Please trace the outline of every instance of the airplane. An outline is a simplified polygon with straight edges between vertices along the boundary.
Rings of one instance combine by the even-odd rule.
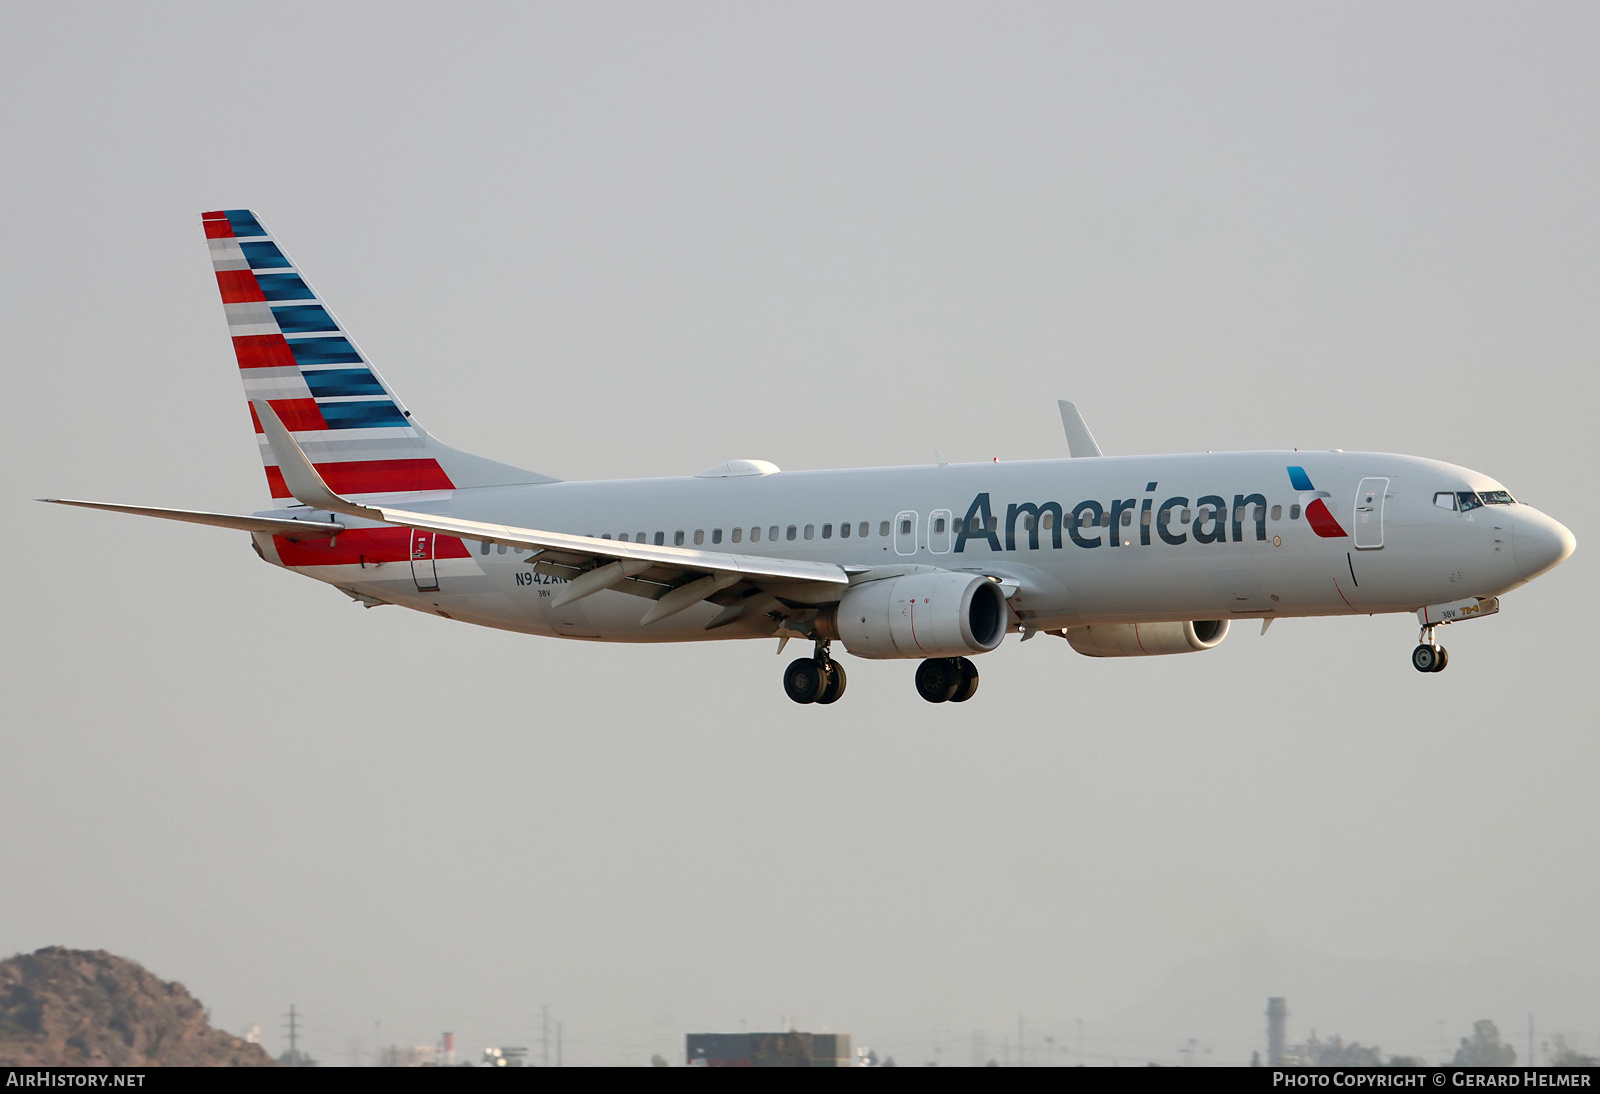
[[[1064,459],[788,472],[760,459],[730,459],[691,476],[572,483],[468,454],[435,440],[394,392],[251,210],[206,211],[202,220],[274,507],[240,515],[50,498],[41,501],[244,530],[263,561],[331,585],[366,607],[392,604],[458,621],[535,635],[618,643],[778,638],[812,643],[812,655],[787,664],[784,691],[797,704],[834,704],[846,691],[846,675],[832,644],[859,658],[916,660],[915,689],[928,702],[967,702],[980,681],[973,657],[995,651],[1008,635],[1063,637],[1072,650],[1094,657],[1170,655],[1215,649],[1235,622],[1297,617],[1415,612],[1421,629],[1411,662],[1420,673],[1441,672],[1449,662],[1436,628],[1498,613],[1500,596],[1543,574],[1574,553],[1573,534],[1484,474],[1436,460],[1384,453],[1300,450],[1105,457],[1073,403],[1059,403],[1070,455]]]

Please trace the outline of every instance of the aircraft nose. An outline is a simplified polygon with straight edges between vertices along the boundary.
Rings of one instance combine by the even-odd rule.
[[[1513,536],[1513,552],[1519,573],[1527,581],[1560,564],[1574,552],[1576,544],[1574,535],[1559,522],[1537,510],[1525,509],[1518,514]]]

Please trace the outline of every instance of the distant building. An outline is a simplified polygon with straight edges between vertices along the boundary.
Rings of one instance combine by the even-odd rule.
[[[854,1065],[850,1035],[839,1033],[815,1033],[791,1031],[786,1033],[762,1032],[730,1034],[688,1034],[686,1040],[687,1065],[692,1066],[721,1067],[846,1067]]]

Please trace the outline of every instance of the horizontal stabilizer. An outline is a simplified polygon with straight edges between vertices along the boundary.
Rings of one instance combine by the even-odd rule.
[[[239,515],[50,498],[40,498],[42,502],[131,514],[197,524],[209,525],[244,531],[284,535],[294,539],[325,538],[338,535],[346,527],[336,522],[301,520]]]

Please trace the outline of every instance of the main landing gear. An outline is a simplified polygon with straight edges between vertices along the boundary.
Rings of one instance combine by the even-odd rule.
[[[916,672],[915,680],[917,689],[922,698],[932,703],[953,702],[965,702],[973,696],[978,688],[979,678],[978,670],[970,659],[963,657],[953,658],[932,658],[922,661]]]
[[[1418,644],[1411,656],[1413,667],[1420,672],[1442,672],[1448,664],[1448,655],[1446,650],[1435,642],[1433,638],[1434,626],[1429,625],[1422,627]]]
[[[793,701],[803,704],[830,704],[837,701],[844,693],[847,681],[844,669],[829,656],[827,640],[817,640],[814,657],[797,659],[786,668],[783,681],[786,693]]]

